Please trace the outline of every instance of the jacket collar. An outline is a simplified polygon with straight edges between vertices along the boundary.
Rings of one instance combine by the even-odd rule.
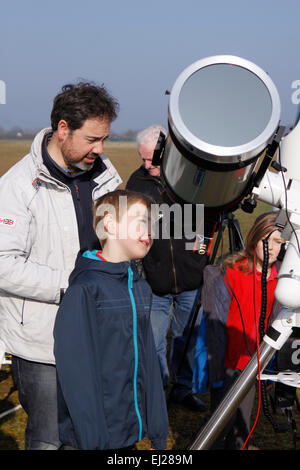
[[[133,276],[133,280],[135,281],[139,279],[139,275],[134,261],[126,261],[117,263],[113,263],[106,261],[100,260],[102,259],[94,255],[96,251],[87,251],[83,253],[81,252],[78,253],[74,269],[70,276],[69,281],[73,281],[77,276],[83,272],[94,271],[107,274],[111,276],[118,277],[128,277],[129,270],[132,270]]]

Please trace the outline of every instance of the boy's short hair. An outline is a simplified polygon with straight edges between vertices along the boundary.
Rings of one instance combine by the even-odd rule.
[[[115,217],[117,222],[119,222],[124,214],[126,209],[128,210],[134,203],[141,203],[146,206],[150,215],[151,207],[155,202],[150,196],[134,191],[120,189],[108,193],[99,198],[94,204],[93,217],[93,226],[97,236],[101,242],[102,248],[104,245],[107,237],[103,231],[103,224],[101,223],[106,214],[110,213]],[[126,204],[122,203],[126,200]]]

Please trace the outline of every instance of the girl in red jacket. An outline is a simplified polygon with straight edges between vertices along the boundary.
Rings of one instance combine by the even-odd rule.
[[[275,227],[276,213],[267,213],[258,217],[247,235],[244,251],[228,257],[223,263],[221,268],[224,273],[224,279],[232,297],[229,308],[227,323],[227,345],[225,359],[225,368],[242,370],[250,359],[249,350],[251,355],[255,352],[257,343],[256,332],[256,325],[259,321],[261,309],[261,280],[264,255],[263,246],[263,239],[267,239],[268,243],[267,291],[267,303],[265,323],[266,328],[274,301],[274,294],[277,282],[277,271],[276,262],[283,242],[280,231]],[[242,313],[243,323],[241,318],[240,309]],[[233,295],[237,296],[237,302]]]
[[[258,328],[265,331],[272,312],[275,308],[274,296],[277,280],[277,270],[276,263],[283,241],[280,232],[275,224],[277,214],[272,212],[258,216],[247,236],[245,242],[245,249],[241,252],[229,255],[219,266],[208,266],[204,271],[204,282],[202,294],[202,302],[206,323],[206,344],[208,359],[208,368],[209,384],[211,388],[211,408],[215,409],[231,387],[233,382],[246,365],[257,348],[257,340]],[[225,428],[225,449],[241,449],[249,432],[249,426],[255,391],[255,386],[247,395]],[[264,245],[263,240],[267,240],[268,263],[265,265],[266,277],[267,300],[265,306],[265,319],[261,320],[262,278],[262,272],[264,256]],[[220,443],[220,438],[214,447],[218,447]]]

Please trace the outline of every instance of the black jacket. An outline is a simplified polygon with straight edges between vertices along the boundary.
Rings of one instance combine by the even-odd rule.
[[[112,263],[103,261],[96,257],[94,252],[87,252],[78,257],[75,268],[70,277],[70,285],[64,296],[57,315],[54,331],[55,344],[54,349],[58,379],[58,410],[60,439],[62,443],[81,449],[116,449],[130,446],[145,436],[149,437],[155,449],[166,449],[166,439],[168,432],[168,419],[158,360],[155,348],[150,321],[151,290],[146,281],[139,276],[132,262]]]
[[[187,240],[185,238],[179,239],[172,236],[167,239],[162,239],[162,237],[155,239],[152,247],[150,251],[143,261],[143,265],[146,277],[154,293],[158,295],[173,294],[178,294],[182,292],[199,288],[202,282],[202,272],[208,261],[207,254],[201,255],[198,251],[186,250],[186,244]],[[169,198],[159,177],[152,177],[142,165],[130,177],[125,188],[127,189],[143,193],[151,196],[157,204],[166,204],[171,205],[174,203]],[[205,218],[205,234],[209,236],[213,229],[213,222]],[[169,232],[172,234],[172,227]]]

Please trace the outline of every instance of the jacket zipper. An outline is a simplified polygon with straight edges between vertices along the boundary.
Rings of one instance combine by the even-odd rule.
[[[174,256],[172,240],[170,237],[170,245],[171,255],[172,267],[174,276],[175,288],[175,292],[177,293],[178,291],[177,286],[177,282],[176,271],[174,263]]]
[[[138,360],[138,356],[137,333],[137,315],[136,306],[132,290],[133,284],[133,273],[131,268],[129,265],[128,270],[128,289],[131,302],[132,306],[133,318],[133,334],[134,348],[135,356],[134,379],[134,399],[135,409],[137,416],[139,424],[139,436],[138,440],[140,441],[142,438],[142,422],[137,399],[137,382]]]
[[[79,189],[78,184],[75,184],[76,197],[78,201],[80,200],[79,191]]]

